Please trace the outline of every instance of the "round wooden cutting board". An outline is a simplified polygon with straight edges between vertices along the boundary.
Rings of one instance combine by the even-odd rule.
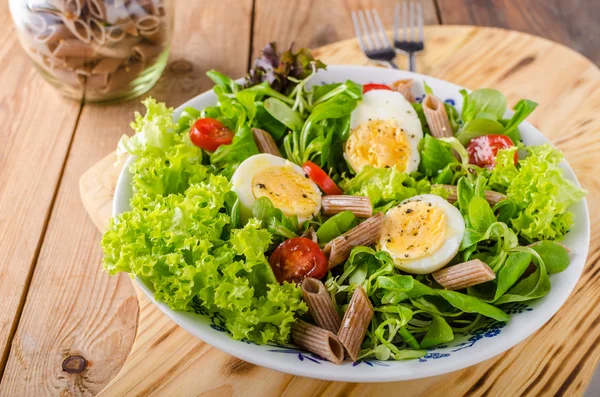
[[[298,377],[255,366],[223,353],[188,334],[155,308],[143,294],[139,296],[140,310],[137,337],[127,362],[113,381],[101,392],[101,396],[136,396],[145,395],[186,396],[211,395],[276,396],[280,395],[299,396],[327,395],[332,396],[365,395],[442,396],[526,396],[583,394],[600,354],[600,325],[597,306],[600,301],[600,227],[595,226],[600,223],[600,164],[598,152],[600,148],[600,70],[583,56],[561,45],[534,36],[500,29],[456,26],[426,27],[426,50],[418,56],[418,72],[453,82],[468,88],[493,87],[506,94],[511,106],[524,97],[541,104],[529,120],[561,149],[589,194],[587,198],[593,225],[589,258],[581,280],[563,308],[538,332],[506,353],[472,367],[446,375],[405,382],[377,384],[356,384],[324,381]],[[104,159],[82,176],[80,183],[82,199],[95,224],[102,230],[110,217],[112,196],[120,169],[113,166],[114,154]],[[369,64],[353,39],[318,48],[314,54],[328,64]],[[397,62],[405,66],[405,58],[399,55]]]

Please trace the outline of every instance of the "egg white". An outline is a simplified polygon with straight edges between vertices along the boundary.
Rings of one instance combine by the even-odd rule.
[[[465,230],[465,226],[464,219],[459,210],[442,197],[430,194],[426,194],[413,197],[403,201],[398,206],[394,207],[387,211],[384,217],[384,229],[382,232],[379,243],[379,249],[388,252],[394,261],[395,266],[400,269],[409,273],[416,274],[428,274],[440,269],[450,262],[457,255]],[[402,216],[403,204],[407,203],[413,201],[421,201],[436,207],[444,212],[446,216],[446,228],[443,242],[436,250],[426,255],[415,258],[408,259],[404,257],[405,252],[398,252],[389,248],[387,242],[390,237],[388,230],[392,229],[391,227],[386,230],[386,224],[391,225],[397,216]]]
[[[318,187],[307,175],[301,167],[283,158],[266,153],[262,153],[250,157],[243,161],[238,167],[231,178],[232,190],[237,194],[240,201],[240,217],[243,223],[252,217],[252,208],[254,203],[257,199],[253,191],[253,181],[256,175],[266,170],[274,167],[278,167],[297,174],[301,177],[306,189],[306,193],[310,193],[310,197],[314,197],[317,199],[313,210],[309,216],[304,216],[286,211],[280,207],[286,216],[298,215],[298,222],[301,224],[315,215],[321,210],[321,193]],[[276,208],[280,208],[276,200],[271,200]]]
[[[419,143],[423,136],[423,132],[421,123],[416,112],[410,103],[399,92],[387,90],[373,90],[364,94],[362,100],[351,114],[351,118],[350,125],[353,132],[360,126],[368,123],[374,120],[388,121],[396,124],[401,131],[409,145],[410,149],[410,155],[404,169],[404,173],[410,173],[418,169],[420,160],[420,156],[418,148]],[[346,149],[344,155],[350,165],[354,168],[360,168],[353,170],[358,173],[362,167],[357,167],[356,165],[365,162],[365,159],[355,158],[356,154],[349,153]],[[375,166],[377,164],[368,164]]]

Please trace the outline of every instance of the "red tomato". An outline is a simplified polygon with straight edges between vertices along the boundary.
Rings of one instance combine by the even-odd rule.
[[[280,284],[284,281],[299,283],[306,277],[311,277],[319,279],[325,275],[327,271],[327,258],[323,252],[315,242],[310,239],[302,237],[297,237],[286,240],[275,249],[270,258],[269,262],[277,280]]]
[[[485,135],[471,139],[467,146],[467,150],[469,154],[469,163],[492,169],[494,167],[496,155],[500,149],[508,148],[514,146],[513,142],[507,135],[495,135]],[[515,151],[514,158],[514,163],[517,164],[518,156]]]
[[[372,83],[374,84],[365,84],[363,87],[363,93],[365,93],[372,90],[391,90],[393,89],[388,86],[383,84],[376,84]]]
[[[190,132],[190,138],[193,144],[203,149],[210,151],[215,151],[220,145],[226,145],[231,144],[234,134],[218,120],[211,118],[203,118],[196,121]]]
[[[329,176],[318,166],[310,161],[304,162],[303,168],[314,182],[328,195],[340,195],[344,193]]]

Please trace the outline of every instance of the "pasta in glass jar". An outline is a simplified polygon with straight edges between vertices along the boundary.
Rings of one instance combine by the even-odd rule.
[[[21,44],[43,77],[68,97],[94,102],[133,98],[149,90],[159,78],[167,62],[172,28],[172,0],[10,0],[10,7]]]

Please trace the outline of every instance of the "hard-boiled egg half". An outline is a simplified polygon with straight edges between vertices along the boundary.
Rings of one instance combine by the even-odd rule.
[[[464,218],[459,210],[442,197],[430,194],[413,197],[402,202],[397,206],[390,209],[385,214],[378,248],[389,253],[393,259],[396,267],[409,273],[416,274],[426,274],[436,271],[449,263],[458,252],[465,230]]]
[[[363,98],[351,115],[351,133],[344,146],[344,157],[355,172],[359,173],[367,165],[382,168],[395,166],[401,171],[408,173],[415,171],[418,167],[420,160],[418,145],[423,136],[422,126],[415,110],[402,94],[395,91],[385,90],[371,90],[364,94]]]
[[[321,193],[318,187],[299,166],[283,158],[265,153],[250,156],[240,164],[232,176],[232,190],[236,192],[240,201],[240,214],[243,221],[252,217],[252,208],[255,201],[261,197],[266,197],[270,199],[274,206],[282,211],[284,215],[289,216],[297,215],[299,223],[309,220],[321,210]]]

